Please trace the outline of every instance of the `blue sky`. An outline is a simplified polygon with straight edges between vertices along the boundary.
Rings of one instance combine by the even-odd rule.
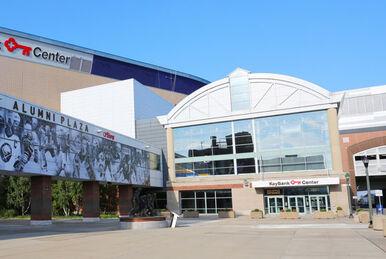
[[[297,77],[317,84],[330,91],[334,91],[386,84],[386,1],[362,1],[358,0],[344,1],[295,1],[197,1],[72,1],[20,1],[16,4],[2,4],[1,9],[0,26],[25,32],[166,67],[198,76],[211,81],[223,78],[238,66],[254,72],[280,73]]]

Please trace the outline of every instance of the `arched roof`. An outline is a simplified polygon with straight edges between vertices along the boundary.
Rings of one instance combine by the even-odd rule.
[[[225,78],[218,80],[200,88],[185,98],[172,109],[162,123],[169,125],[179,126],[186,123],[195,124],[207,123],[224,120],[237,119],[275,115],[302,111],[311,110],[324,109],[332,106],[335,107],[340,100],[336,96],[332,96],[330,92],[312,83],[293,77],[279,74],[259,73],[254,73],[238,68]],[[231,82],[232,78],[244,78],[248,87],[243,88],[245,92],[249,95],[249,108],[241,110],[232,110]]]

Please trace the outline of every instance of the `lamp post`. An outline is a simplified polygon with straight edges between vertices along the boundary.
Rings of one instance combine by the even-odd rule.
[[[372,222],[372,212],[373,214],[372,207],[372,203],[370,187],[370,183],[368,171],[369,160],[367,156],[368,155],[365,155],[362,160],[363,164],[364,164],[366,176],[366,180],[368,195],[369,213],[369,220],[370,220],[369,224],[369,228],[371,228],[373,227]]]
[[[347,184],[347,191],[348,197],[349,207],[349,211],[350,213],[349,218],[353,218],[352,211],[351,196],[351,190],[349,185],[349,181],[350,177],[349,173],[346,173],[345,176]]]

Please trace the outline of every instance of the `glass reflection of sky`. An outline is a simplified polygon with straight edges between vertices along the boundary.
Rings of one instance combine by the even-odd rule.
[[[188,157],[188,151],[194,149],[200,150],[204,149],[211,148],[212,144],[211,136],[216,136],[217,140],[217,144],[221,147],[226,147],[226,136],[231,135],[232,133],[231,122],[224,122],[226,123],[209,124],[189,127],[179,128],[174,129],[174,135],[175,153],[184,157]]]
[[[232,135],[232,122],[234,129],[234,133],[248,132],[253,136],[253,130],[252,123],[255,123],[255,132],[256,154],[251,154],[252,157],[256,156],[260,159],[276,158],[288,155],[308,156],[323,155],[327,164],[327,168],[330,168],[331,160],[327,115],[327,111],[317,111],[313,112],[309,112],[269,117],[246,120],[201,125],[174,129],[174,139],[176,158],[189,156],[189,149],[201,150],[211,148],[212,144],[211,136],[216,136],[216,143],[221,148],[227,147],[226,136]]]

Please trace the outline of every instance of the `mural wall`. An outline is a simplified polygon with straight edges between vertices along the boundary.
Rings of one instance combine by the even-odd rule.
[[[44,119],[39,119],[36,110],[36,116],[26,115],[24,103],[22,107],[16,102],[12,105],[14,111],[0,107],[0,170],[14,171],[63,177],[69,179],[80,179],[144,185],[150,185],[150,170],[159,170],[159,155],[88,133],[90,125],[83,125],[80,131],[80,121],[75,128],[73,122],[65,124],[68,119],[58,114],[52,113],[49,118],[54,121],[58,120],[61,124],[48,121],[46,111],[42,112]],[[14,109],[22,111],[17,113]]]

